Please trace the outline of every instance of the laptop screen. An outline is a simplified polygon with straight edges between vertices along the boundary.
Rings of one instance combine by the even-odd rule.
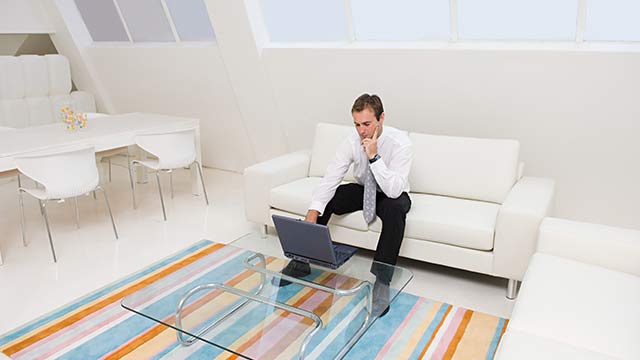
[[[313,259],[328,263],[335,264],[336,261],[328,228],[325,226],[301,220],[294,219],[276,215],[273,215],[273,219],[279,239],[284,252],[296,255],[304,258]]]

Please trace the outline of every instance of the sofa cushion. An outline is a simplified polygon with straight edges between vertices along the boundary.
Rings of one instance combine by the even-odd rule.
[[[614,360],[615,358],[599,353],[591,351],[547,338],[539,337],[531,334],[516,330],[509,329],[503,336],[496,354],[495,360],[565,360],[569,359],[592,360]]]
[[[48,66],[49,90],[49,95],[68,95],[72,89],[70,66],[66,57],[56,54],[44,55],[44,58]]]
[[[494,231],[497,214],[500,206],[493,203],[431,195],[411,193],[410,197],[412,202],[411,210],[407,215],[407,221],[405,231],[405,237],[447,244],[479,250],[493,250]],[[373,231],[381,232],[381,221],[376,221],[370,226]]]
[[[23,75],[25,83],[25,97],[43,97],[49,95],[49,79],[47,63],[44,56],[32,55],[22,55],[18,57],[23,61]]]
[[[25,84],[23,76],[22,61],[16,57],[10,56],[0,56],[0,99],[12,100],[24,98],[25,92]]]
[[[536,253],[531,259],[512,317],[509,328],[556,340],[577,347],[623,359],[640,359],[640,285],[640,277],[635,276],[547,254]]]
[[[453,196],[463,198],[502,203],[517,179],[519,148],[519,142],[515,140],[497,139],[483,139],[443,136],[414,133],[410,133],[410,138],[413,144],[415,156],[409,178],[411,188],[413,192]]]
[[[270,207],[299,215],[305,217],[312,197],[313,192],[318,185],[321,179],[320,177],[309,177],[298,180],[273,188],[270,195]],[[333,215],[330,221],[333,224],[356,230],[367,231],[368,227],[363,217],[362,210],[341,216]]]

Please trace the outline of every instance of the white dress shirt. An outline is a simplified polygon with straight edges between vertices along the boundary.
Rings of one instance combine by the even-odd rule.
[[[320,184],[314,192],[309,210],[316,210],[322,214],[327,204],[333,197],[337,188],[341,183],[351,164],[354,164],[353,173],[357,183],[363,185],[366,172],[370,166],[375,179],[381,191],[389,198],[397,198],[404,192],[410,192],[408,177],[412,161],[412,145],[406,132],[387,126],[383,126],[383,131],[377,142],[377,152],[381,159],[369,165],[369,160],[361,144],[360,137],[356,131],[343,141],[337,150],[334,160],[330,163]]]

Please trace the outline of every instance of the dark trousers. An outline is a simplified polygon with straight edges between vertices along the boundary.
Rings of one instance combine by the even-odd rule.
[[[411,201],[407,193],[403,192],[398,198],[394,199],[388,197],[382,192],[377,192],[376,203],[376,214],[382,221],[382,230],[378,242],[374,259],[379,262],[395,265],[403,239],[406,221],[406,215],[409,211],[411,207]],[[326,225],[329,221],[332,214],[342,215],[363,209],[363,201],[364,187],[358,184],[351,183],[341,185],[338,187],[334,196],[327,205],[322,216],[318,218],[317,224]],[[393,273],[382,274],[375,266],[372,266],[372,272],[377,276],[382,276],[382,280],[388,283]]]

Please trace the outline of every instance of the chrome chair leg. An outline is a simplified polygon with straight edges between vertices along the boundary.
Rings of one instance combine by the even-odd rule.
[[[95,189],[102,191],[105,201],[106,206],[111,220],[113,229],[116,239],[119,239],[118,233],[116,227],[112,213],[106,190],[99,186]]]
[[[160,171],[156,171],[156,176],[158,188],[159,193],[162,207],[164,220],[165,221],[167,220],[165,207],[163,197],[160,180],[160,176],[159,175]]]
[[[109,157],[108,160],[108,176],[109,182],[112,182],[112,170],[111,161],[111,157]]]
[[[76,224],[76,228],[78,229],[80,228],[79,221],[79,213],[78,202],[77,197],[74,197],[75,218]]]
[[[22,234],[23,246],[27,246],[26,238],[25,225],[25,218],[23,200],[23,191],[21,187],[21,181],[19,173],[17,177],[18,183],[19,202],[20,208],[20,214],[21,226]]]
[[[127,150],[127,161],[129,177],[131,190],[132,194],[133,208],[136,209],[137,207],[135,195],[135,189],[132,171],[132,164],[130,158],[130,153],[128,147]]]
[[[170,177],[170,181],[171,199],[175,198],[174,197],[174,193],[173,180],[173,172],[172,170],[168,170]]]
[[[97,199],[95,191],[96,190],[92,191],[93,199],[96,200]]]
[[[41,212],[45,221],[47,231],[51,249],[54,261],[55,262],[57,263],[57,259],[55,251],[49,224],[46,208],[46,201],[39,200],[40,208],[41,208]]]
[[[200,163],[197,161],[195,161],[200,177],[200,178],[202,185],[203,191],[205,198],[206,204],[209,205],[208,195],[207,194],[205,185],[203,175],[202,169]]]

